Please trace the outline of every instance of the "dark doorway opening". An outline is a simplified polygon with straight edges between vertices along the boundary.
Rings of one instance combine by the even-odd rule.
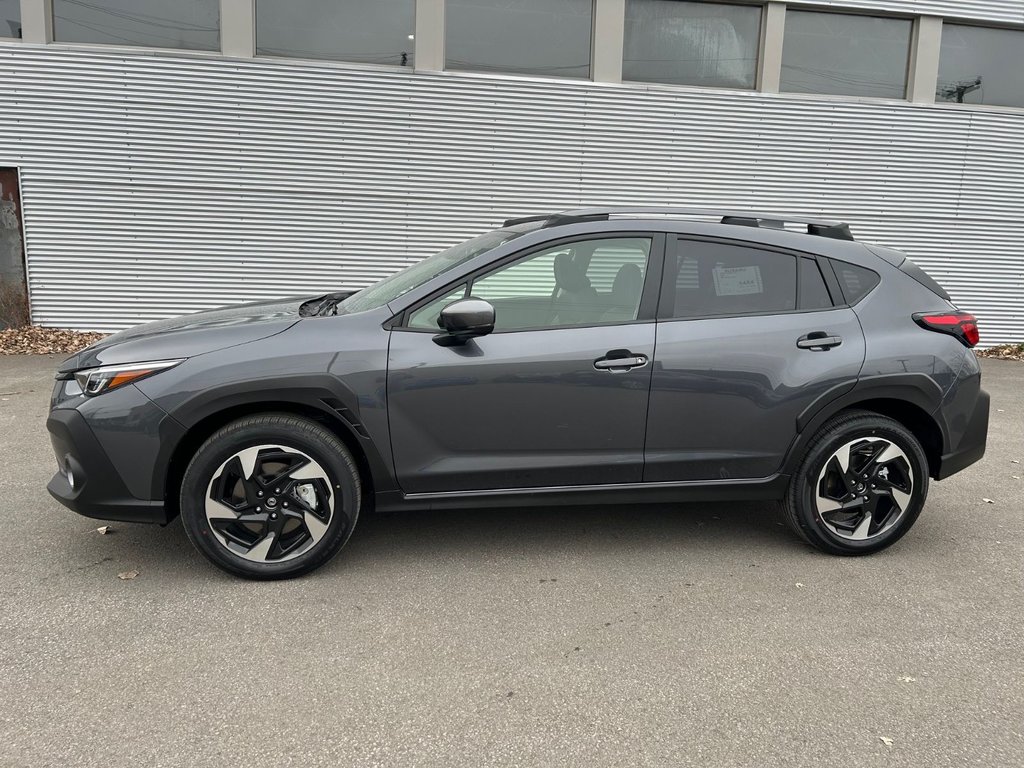
[[[18,168],[0,167],[0,329],[31,324],[27,284],[27,273],[22,222],[22,214]]]

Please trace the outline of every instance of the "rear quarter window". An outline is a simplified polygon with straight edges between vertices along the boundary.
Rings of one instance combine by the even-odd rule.
[[[875,272],[869,269],[841,261],[830,260],[845,297],[846,303],[852,305],[858,302],[878,285],[881,277]]]

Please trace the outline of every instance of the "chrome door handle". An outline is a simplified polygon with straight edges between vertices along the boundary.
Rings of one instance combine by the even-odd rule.
[[[610,358],[603,358],[599,359],[594,362],[594,367],[599,370],[608,370],[614,372],[624,372],[636,368],[645,366],[648,362],[648,358],[643,355],[627,355],[629,356]]]

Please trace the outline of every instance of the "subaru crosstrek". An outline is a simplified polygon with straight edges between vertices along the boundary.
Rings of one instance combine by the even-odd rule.
[[[166,524],[179,514],[190,539],[213,564],[242,577],[279,578],[311,571],[338,553],[361,516],[372,510],[752,499],[779,500],[792,530],[829,554],[856,555],[878,551],[904,536],[922,511],[930,479],[941,480],[977,461],[984,454],[989,406],[972,346],[979,342],[976,320],[901,252],[856,242],[845,223],[742,213],[697,222],[694,211],[674,209],[584,209],[521,219],[430,257],[359,292],[241,305],[143,325],[111,336],[63,362],[58,372],[48,424],[59,470],[48,486],[55,499],[87,517]]]

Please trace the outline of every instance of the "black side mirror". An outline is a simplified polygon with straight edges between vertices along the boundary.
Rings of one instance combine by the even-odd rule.
[[[470,298],[457,301],[441,309],[438,325],[446,332],[433,337],[434,342],[442,346],[455,346],[464,344],[471,338],[486,335],[493,331],[495,320],[495,308],[485,300]]]

